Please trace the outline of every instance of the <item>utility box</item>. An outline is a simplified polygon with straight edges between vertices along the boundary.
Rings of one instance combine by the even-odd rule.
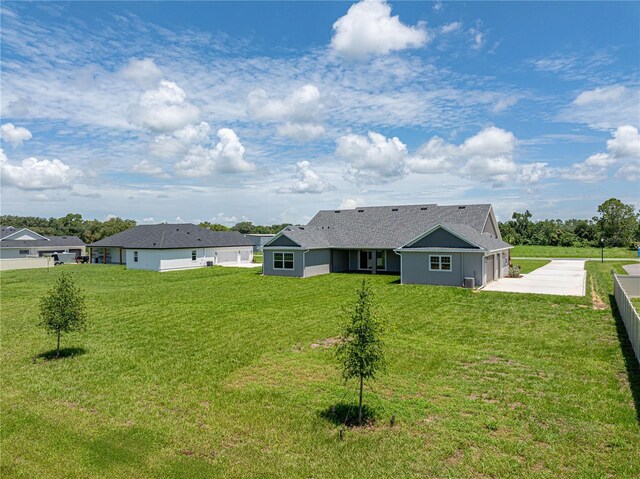
[[[212,261],[207,261],[206,264],[207,267],[211,267],[214,266],[214,262]]]
[[[475,288],[475,278],[473,277],[465,277],[463,287],[466,288],[472,289]]]

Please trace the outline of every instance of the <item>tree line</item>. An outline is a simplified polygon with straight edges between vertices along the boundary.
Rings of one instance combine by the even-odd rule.
[[[43,218],[43,217],[4,215],[0,216],[0,224],[3,226],[12,226],[16,228],[28,228],[37,233],[47,236],[77,236],[83,241],[88,244],[118,233],[137,225],[135,220],[118,218],[111,218],[105,221],[83,219],[80,214],[67,214],[66,216],[57,218]]]
[[[500,231],[504,240],[513,245],[536,245],[578,247],[591,246],[599,246],[602,239],[606,247],[635,247],[640,241],[640,212],[636,212],[633,205],[624,203],[616,198],[611,198],[600,205],[597,210],[597,215],[590,219],[570,219],[565,221],[558,219],[549,219],[537,221],[531,221],[532,213],[527,210],[523,213],[514,212],[510,221],[499,223]]]
[[[131,219],[111,218],[105,221],[84,219],[81,214],[67,214],[66,216],[57,218],[53,217],[48,218],[31,216],[0,215],[0,226],[12,226],[18,228],[28,228],[37,233],[47,236],[76,236],[82,239],[85,243],[89,244],[104,238],[118,233],[137,225],[136,221]],[[263,226],[255,225],[247,220],[230,227],[220,224],[205,222],[200,223],[200,226],[215,231],[237,231],[244,234],[276,234],[290,223]]]

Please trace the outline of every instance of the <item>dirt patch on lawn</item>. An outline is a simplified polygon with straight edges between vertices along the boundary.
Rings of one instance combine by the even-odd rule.
[[[608,309],[606,305],[599,296],[596,291],[592,275],[590,278],[591,295],[592,301],[592,308],[595,310],[603,310]]]
[[[341,339],[336,337],[330,337],[317,342],[312,343],[310,346],[312,349],[323,348],[329,348],[339,343],[340,343]]]

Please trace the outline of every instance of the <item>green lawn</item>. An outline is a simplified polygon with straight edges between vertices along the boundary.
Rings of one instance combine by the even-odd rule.
[[[253,262],[256,263],[262,263],[263,261],[263,253],[261,252],[257,252],[259,253],[254,253],[253,258]]]
[[[257,270],[219,267],[161,274],[100,265],[81,265],[42,270],[1,272],[2,312],[0,334],[1,477],[48,478],[155,478],[438,477],[471,478],[640,477],[639,370],[628,372],[611,309],[593,310],[590,299],[471,291],[460,288],[399,285],[396,276],[326,275],[308,279],[262,277]],[[342,442],[331,409],[356,403],[356,385],[342,383],[326,339],[335,336],[341,307],[353,300],[355,288],[364,276],[370,280],[378,300],[394,323],[388,345],[388,371],[366,389],[365,403],[374,409],[378,421],[367,428],[347,430]],[[54,340],[36,327],[38,300],[50,287],[62,268],[71,271],[88,294],[91,317],[87,332],[63,338],[63,347],[74,348],[75,356],[46,362],[40,355],[54,348]],[[612,263],[589,265],[598,291],[608,306]]]
[[[601,248],[587,247],[571,247],[549,246],[525,245],[513,246],[511,253],[511,258],[526,257],[561,258],[601,258]],[[622,248],[604,248],[604,254],[605,258],[638,258],[637,254],[637,250]]]
[[[511,261],[514,266],[520,266],[520,274],[526,274],[531,272],[551,262],[548,260],[537,260],[519,259],[515,259]]]

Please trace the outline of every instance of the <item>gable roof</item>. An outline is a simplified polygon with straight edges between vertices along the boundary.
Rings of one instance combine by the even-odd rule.
[[[482,232],[488,217],[491,213],[491,204],[461,205],[451,205],[441,206],[434,204],[368,207],[345,210],[326,210],[318,212],[306,226],[290,226],[280,232],[305,248],[351,248],[396,249],[405,245],[436,226],[445,224],[456,234],[473,243],[490,250],[510,247],[509,245],[489,234]]]
[[[402,249],[411,249],[413,244],[420,239],[427,237],[439,228],[446,230],[463,240],[467,242],[472,246],[483,249],[488,251],[492,251],[511,247],[511,245],[488,233],[483,233],[467,225],[459,224],[453,224],[445,223],[436,226],[424,234],[404,245]]]
[[[64,247],[82,247],[86,245],[78,236],[45,236],[34,232],[27,228],[16,228],[9,226],[4,227],[0,227],[0,248],[19,248],[42,247],[49,247],[53,248]],[[15,240],[10,238],[21,231],[30,232],[42,239],[28,240]]]
[[[90,247],[112,247],[150,249],[166,249],[208,247],[222,247],[253,246],[253,243],[240,233],[236,231],[212,231],[193,224],[187,223],[183,224],[166,224],[140,225],[92,243]]]

